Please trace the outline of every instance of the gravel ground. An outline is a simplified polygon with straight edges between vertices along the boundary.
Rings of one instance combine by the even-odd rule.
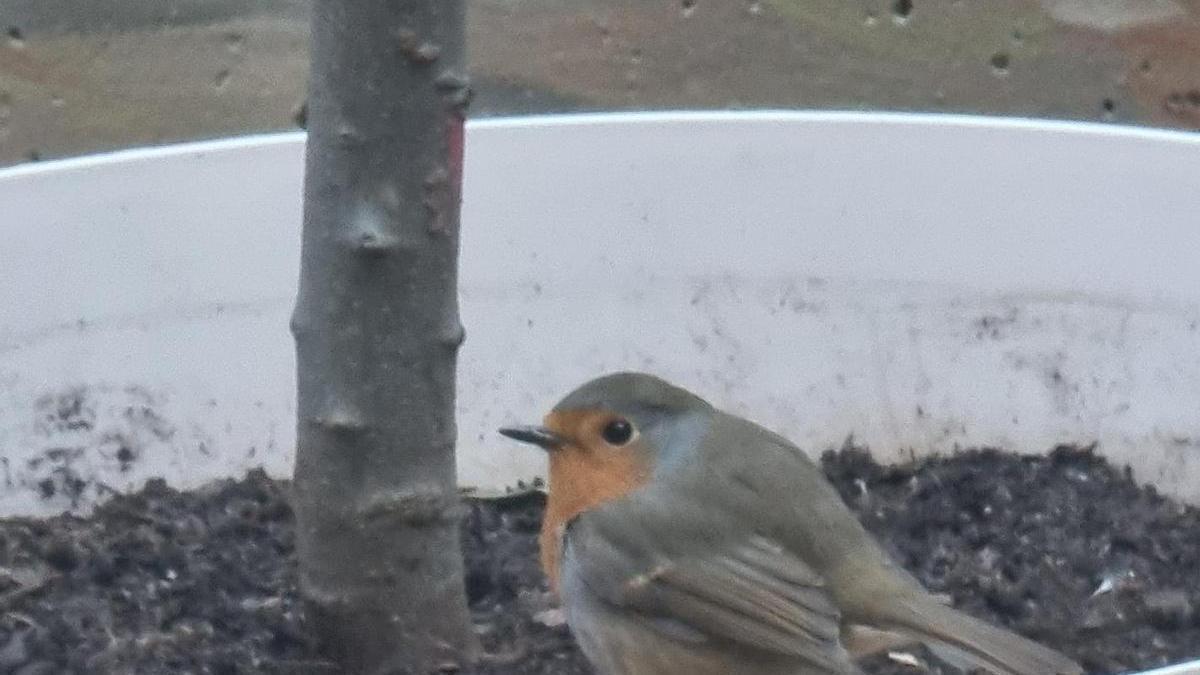
[[[1200,584],[1200,510],[1172,502],[1085,450],[1059,448],[1046,457],[1024,457],[993,451],[976,451],[894,467],[879,467],[862,451],[849,448],[823,456],[824,469],[865,523],[932,590],[952,595],[956,606],[1056,647],[1080,660],[1090,673],[1114,673],[1200,656]],[[138,494],[116,497],[87,518],[65,516],[47,521],[0,521],[0,672],[26,675],[58,673],[332,673],[338,671],[318,654],[296,591],[293,524],[288,485],[254,471],[239,481],[225,481],[194,492],[179,492],[153,481]],[[493,502],[471,501],[463,531],[469,597],[478,633],[491,657],[473,672],[494,674],[589,673],[552,606],[536,561],[536,534],[544,501],[536,492]],[[883,656],[868,664],[870,673],[887,674],[942,672],[920,651],[912,654],[925,665],[915,669]]]

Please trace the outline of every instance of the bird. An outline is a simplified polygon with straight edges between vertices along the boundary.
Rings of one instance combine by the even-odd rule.
[[[541,564],[581,652],[602,675],[727,675],[821,675],[862,673],[857,661],[867,655],[921,642],[952,665],[1002,675],[1079,675],[1081,667],[1061,653],[951,608],[891,559],[866,530],[806,453],[783,437],[744,418],[719,410],[697,395],[651,374],[619,371],[590,380],[562,398],[538,425],[501,427],[502,436],[543,448],[548,453],[547,501],[539,539]]]

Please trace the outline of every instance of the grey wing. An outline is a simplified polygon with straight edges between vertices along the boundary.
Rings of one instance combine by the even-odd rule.
[[[624,518],[618,509],[602,509],[581,516],[571,523],[565,534],[563,573],[577,577],[598,600],[643,615],[651,626],[674,626],[674,632],[703,636],[706,641],[793,660],[807,672],[834,673],[859,673],[840,643],[840,614],[821,577],[802,561],[764,537],[743,533],[715,534],[696,538],[694,547],[678,547],[681,532],[669,533],[676,546],[659,547],[636,518]]]

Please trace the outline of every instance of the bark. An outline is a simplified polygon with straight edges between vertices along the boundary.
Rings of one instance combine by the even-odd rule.
[[[464,72],[464,0],[317,0],[314,7],[300,291],[292,322],[298,369],[298,442],[295,477],[301,587],[324,645],[353,673],[424,672],[467,661],[475,650],[464,593],[458,524],[460,514],[455,483],[454,414],[456,354],[464,336],[457,305],[457,267],[463,112],[469,95]]]

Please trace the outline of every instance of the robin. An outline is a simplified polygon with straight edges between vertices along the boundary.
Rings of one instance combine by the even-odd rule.
[[[549,494],[541,536],[541,562],[583,653],[605,675],[828,674],[861,673],[854,659],[901,645],[923,643],[955,665],[1005,675],[1074,675],[1083,670],[1064,655],[950,608],[889,559],[805,453],[785,439],[749,421],[721,411],[694,394],[647,374],[615,373],[588,382],[563,398],[538,426],[500,429],[505,436],[545,448],[549,456]]]

